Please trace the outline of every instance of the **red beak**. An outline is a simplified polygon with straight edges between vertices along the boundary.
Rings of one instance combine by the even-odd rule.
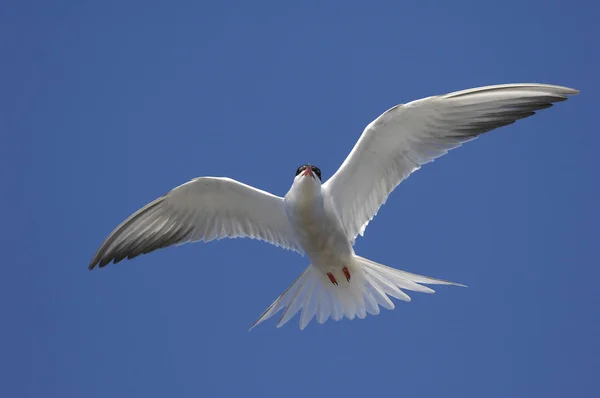
[[[315,177],[313,172],[311,168],[309,167],[307,167],[304,171],[302,175],[302,176],[306,176],[309,175],[314,178]]]

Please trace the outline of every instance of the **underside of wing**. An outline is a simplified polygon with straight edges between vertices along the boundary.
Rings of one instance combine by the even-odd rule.
[[[126,258],[130,259],[169,246],[196,241],[210,241],[214,239],[245,237],[262,240],[277,246],[303,253],[296,241],[293,231],[285,213],[283,198],[265,192],[228,178],[202,177],[193,180],[176,188],[145,206],[127,219],[110,234],[96,253],[89,266],[91,270],[97,265],[103,267],[112,262],[116,263]]]
[[[551,107],[553,103],[566,100],[568,95],[577,94],[577,90],[559,86],[539,84],[508,84],[476,88],[427,98],[391,108],[367,126],[357,143],[342,165],[324,187],[346,230],[347,235],[353,239],[364,232],[365,228],[398,184],[423,165],[445,154],[450,150],[491,130],[511,124],[518,120],[534,115],[536,111]]]

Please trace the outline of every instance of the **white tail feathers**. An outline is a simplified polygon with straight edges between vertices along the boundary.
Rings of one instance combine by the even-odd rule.
[[[365,318],[367,313],[374,315],[380,314],[379,306],[392,310],[395,306],[388,296],[405,301],[411,301],[410,297],[400,289],[428,293],[435,293],[432,289],[420,284],[433,284],[465,286],[457,283],[415,274],[385,266],[359,256],[354,256],[354,264],[350,265],[351,281],[342,280],[338,285],[333,285],[324,272],[311,264],[286,291],[275,300],[250,328],[254,327],[284,309],[277,327],[281,327],[291,319],[301,309],[299,327],[303,330],[316,315],[317,322],[322,324],[330,318],[336,321],[341,320],[344,316],[351,320],[355,318]]]

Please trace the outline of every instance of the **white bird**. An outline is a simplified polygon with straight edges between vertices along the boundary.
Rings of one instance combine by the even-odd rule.
[[[178,187],[150,203],[129,217],[108,236],[92,259],[89,268],[101,267],[169,246],[188,242],[243,237],[257,239],[307,255],[311,263],[292,285],[272,303],[251,328],[283,310],[278,326],[285,324],[301,309],[300,328],[304,329],[314,316],[320,324],[331,318],[335,320],[379,314],[379,306],[393,310],[394,304],[388,296],[405,301],[411,300],[403,290],[432,293],[432,289],[421,284],[464,285],[394,269],[356,255],[353,248],[356,237],[363,234],[367,225],[397,185],[425,164],[483,133],[533,115],[535,111],[547,108],[579,92],[571,88],[541,84],[507,84],[470,89],[422,99],[392,107],[368,125],[342,165],[327,182],[321,184],[321,171],[313,165],[307,164],[298,168],[292,186],[283,198],[228,178],[200,177]]]

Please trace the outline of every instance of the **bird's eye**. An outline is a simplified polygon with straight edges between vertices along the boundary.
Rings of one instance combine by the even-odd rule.
[[[321,180],[321,170],[317,167],[316,166],[312,166],[311,168],[314,173],[319,177],[319,180]]]
[[[302,165],[304,166],[301,166],[298,168],[296,172],[296,176],[302,172],[302,171],[306,169],[306,166]]]

